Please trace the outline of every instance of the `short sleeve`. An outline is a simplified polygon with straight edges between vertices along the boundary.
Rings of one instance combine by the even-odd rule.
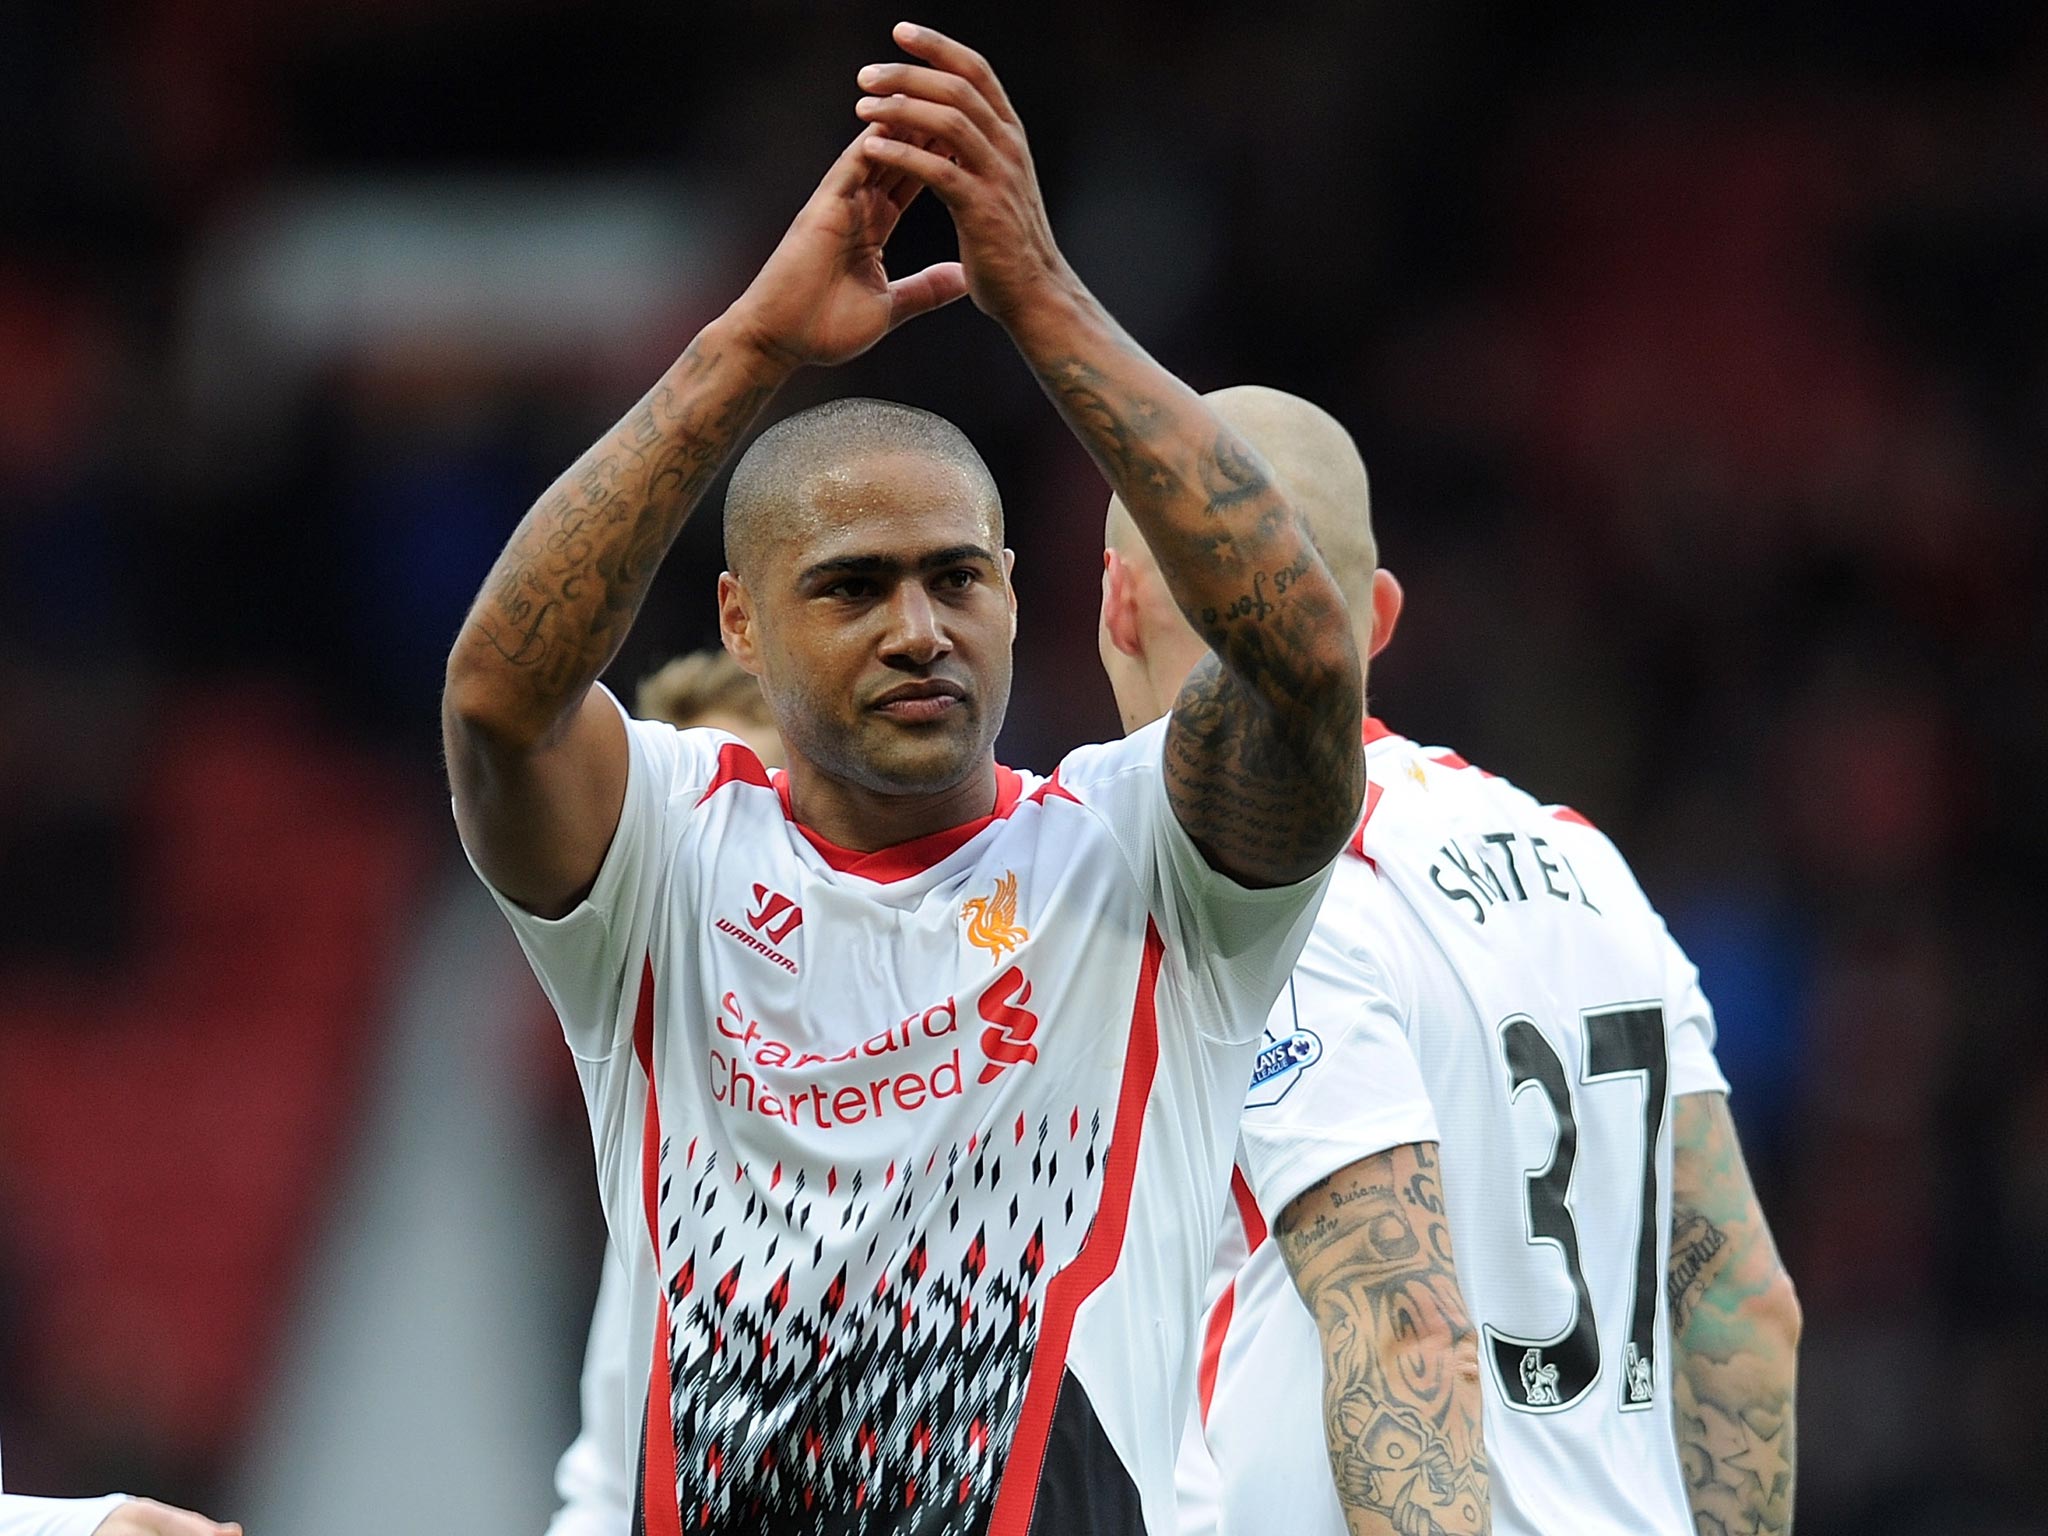
[[[1167,721],[1160,720],[1117,743],[1081,749],[1061,763],[1060,786],[1094,811],[1118,846],[1140,886],[1170,952],[1183,960],[1198,994],[1196,1011],[1204,1032],[1229,1043],[1244,1043],[1257,1035],[1271,1001],[1304,943],[1327,888],[1328,869],[1294,885],[1254,890],[1213,869],[1181,825],[1167,797],[1163,762]]]
[[[1666,1008],[1670,1019],[1668,1077],[1670,1095],[1675,1098],[1694,1093],[1729,1092],[1729,1084],[1720,1069],[1714,1052],[1716,1028],[1713,1010],[1701,987],[1697,968],[1667,931],[1663,939],[1666,949]]]
[[[1351,1164],[1402,1145],[1439,1140],[1438,1121],[1404,1024],[1410,1013],[1378,958],[1332,932],[1332,915],[1359,911],[1349,891],[1339,891],[1303,951],[1295,972],[1271,1011],[1240,1128],[1239,1164],[1269,1224],[1308,1187]],[[1338,877],[1373,878],[1364,865],[1345,864]]]
[[[716,748],[723,738],[703,730],[679,731],[670,725],[625,718],[629,773],[619,822],[589,895],[572,911],[554,920],[534,915],[495,888],[470,855],[472,866],[506,917],[560,1019],[572,1053],[587,1061],[605,1060],[630,1040],[638,961],[647,953],[655,915],[670,882],[676,836],[683,816],[716,770]]]

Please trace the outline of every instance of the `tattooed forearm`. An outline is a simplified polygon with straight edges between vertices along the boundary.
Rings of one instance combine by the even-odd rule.
[[[697,338],[659,384],[552,486],[525,516],[489,574],[450,659],[451,686],[461,677],[486,706],[498,731],[516,740],[538,740],[562,718],[615,655],[675,534],[778,382],[781,368],[721,336],[715,325]]]
[[[1324,863],[1352,830],[1363,786],[1360,671],[1345,603],[1302,522],[1258,455],[1201,399],[1148,356],[1082,293],[1014,325],[1011,332],[1047,393],[1110,482],[1144,539],[1181,610],[1211,649],[1216,662],[1196,674],[1174,707],[1167,764],[1168,782],[1180,820],[1215,865],[1248,880],[1271,884],[1303,877]]]
[[[1791,1531],[1796,1437],[1794,1398],[1799,1320],[1797,1303],[1756,1203],[1723,1096],[1715,1094],[1679,1098],[1674,1124],[1674,1230],[1667,1285],[1675,1344],[1674,1425],[1696,1523],[1701,1533],[1785,1533]]]
[[[1404,1147],[1353,1165],[1308,1190],[1288,1207],[1275,1231],[1282,1253],[1323,1337],[1326,1436],[1339,1498],[1354,1536],[1467,1536],[1490,1529],[1490,1479],[1483,1441],[1476,1337],[1459,1288],[1431,1143]]]
[[[1713,1272],[1711,1266],[1727,1245],[1727,1234],[1696,1211],[1680,1210],[1674,1212],[1674,1228],[1667,1279],[1667,1288],[1672,1330],[1681,1336]]]

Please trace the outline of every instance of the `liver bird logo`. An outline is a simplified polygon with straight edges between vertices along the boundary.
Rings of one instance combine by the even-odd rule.
[[[967,936],[970,943],[989,952],[993,963],[1000,963],[1001,959],[1029,938],[1029,932],[1016,923],[1017,897],[1017,877],[1013,871],[1006,871],[990,895],[973,897],[964,903],[961,914],[967,923]]]

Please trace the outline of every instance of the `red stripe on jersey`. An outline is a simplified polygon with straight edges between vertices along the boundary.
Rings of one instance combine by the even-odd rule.
[[[1234,1314],[1235,1279],[1228,1283],[1212,1310],[1205,1336],[1198,1374],[1198,1396],[1200,1419],[1205,1427],[1208,1421],[1222,1352]]]
[[[1198,1373],[1198,1388],[1201,1422],[1207,1425],[1222,1353],[1234,1314],[1235,1280],[1233,1276],[1211,1313]],[[1266,1241],[1267,1227],[1242,1171],[1233,1168],[1231,1191],[1245,1235],[1247,1257]]]
[[[1252,1191],[1240,1170],[1233,1168],[1231,1190],[1246,1236],[1248,1253],[1260,1247],[1267,1239],[1268,1229]]]
[[[668,1354],[669,1318],[667,1301],[660,1275],[662,1249],[659,1234],[659,1184],[660,1122],[653,1067],[654,977],[650,956],[645,958],[633,1032],[634,1052],[648,1081],[643,1147],[643,1197],[656,1273],[659,1305],[645,1416],[645,1483],[642,1500],[647,1536],[681,1536]],[[750,751],[745,755],[759,767]],[[720,757],[734,750],[727,746]]]
[[[739,742],[728,742],[720,747],[715,775],[699,797],[698,805],[704,804],[717,790],[730,783],[739,782],[770,788],[771,782],[768,772],[753,749]]]
[[[669,1312],[666,1294],[660,1296],[645,1418],[645,1455],[646,1483],[641,1498],[646,1536],[683,1536],[677,1494],[677,1480],[667,1344],[669,1333]]]
[[[1053,776],[1042,784],[1028,798],[1031,803],[1042,805],[1051,799],[1063,799],[1078,804],[1082,802],[1060,783],[1057,769]]]
[[[1373,864],[1364,847],[1364,835],[1366,826],[1372,816],[1383,793],[1383,786],[1368,779],[1363,811],[1357,828],[1347,848],[1351,854]]]
[[[1367,717],[1363,727],[1363,741],[1367,746],[1383,739],[1396,737],[1398,733],[1393,731],[1377,718]]]
[[[1568,806],[1557,806],[1550,809],[1550,815],[1555,819],[1597,830],[1587,817]]]
[[[643,971],[636,1009],[633,1036],[635,1054],[649,1082],[650,1107],[652,1103],[653,1085],[652,1045],[654,1012],[653,1001],[653,972],[650,954],[643,958]],[[649,1215],[650,1223],[654,1218],[654,1211],[650,1204]]]
[[[1006,818],[1014,811],[1022,795],[1022,780],[1016,772],[1001,765],[996,765],[997,797],[992,814],[890,847],[868,852],[847,849],[835,844],[803,825],[795,816],[786,772],[774,775],[774,783],[786,817],[834,870],[885,883],[916,876],[949,856],[994,822]]]
[[[1103,1195],[1090,1230],[1075,1258],[1048,1285],[1043,1324],[1027,1382],[1026,1394],[986,1536],[1028,1536],[1076,1312],[1116,1269],[1124,1241],[1145,1115],[1158,1060],[1155,992],[1164,946],[1155,924],[1148,922],[1115,1121],[1105,1163]]]

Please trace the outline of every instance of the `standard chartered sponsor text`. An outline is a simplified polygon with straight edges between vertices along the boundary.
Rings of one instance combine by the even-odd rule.
[[[707,1050],[713,1100],[742,1112],[760,1114],[799,1127],[835,1130],[892,1114],[913,1113],[934,1102],[958,1096],[964,1088],[958,1035],[958,1006],[951,996],[833,1054],[802,1048],[776,1038],[748,1014],[735,993],[726,992],[714,1022],[717,1038]]]

